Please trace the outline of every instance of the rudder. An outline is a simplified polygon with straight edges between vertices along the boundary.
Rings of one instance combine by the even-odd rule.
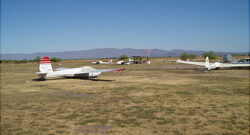
[[[53,72],[52,66],[50,60],[50,58],[46,56],[47,57],[44,57],[41,59],[39,69],[41,73],[48,73]]]
[[[210,67],[209,58],[207,55],[205,62],[205,67],[208,68]]]

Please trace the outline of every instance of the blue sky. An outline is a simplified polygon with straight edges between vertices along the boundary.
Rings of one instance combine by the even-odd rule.
[[[245,52],[249,50],[249,0],[1,0],[1,53],[23,53],[63,51],[92,49],[97,48],[137,48],[141,49],[150,48],[166,49],[167,50],[176,49],[203,50]]]

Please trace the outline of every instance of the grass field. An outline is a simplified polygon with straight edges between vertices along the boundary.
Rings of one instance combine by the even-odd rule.
[[[193,70],[193,66],[188,66],[160,60],[153,60],[153,64],[149,65],[93,65],[97,69],[108,68],[127,68],[127,71],[121,72],[111,72],[105,73],[97,79],[90,80],[78,79],[50,79],[46,81],[34,81],[38,77],[33,73],[38,71],[38,64],[1,64],[1,132],[3,135],[20,134],[47,134],[51,135],[60,134],[68,134],[79,135],[83,134],[134,135],[148,135],[152,134],[167,135],[195,134],[214,135],[230,135],[249,134],[249,70],[216,70],[208,72],[204,72],[200,70]],[[79,67],[85,65],[91,65],[83,61],[65,61],[61,62],[63,67]],[[52,66],[59,67],[58,63]]]

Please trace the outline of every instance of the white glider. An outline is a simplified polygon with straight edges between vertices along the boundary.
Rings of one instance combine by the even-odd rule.
[[[124,64],[129,65],[132,63],[125,61],[120,60],[122,61],[117,61],[116,64],[121,65],[126,65]]]
[[[198,62],[186,61],[178,60],[175,62],[180,63],[189,64],[203,66],[209,70],[222,68],[226,68],[241,67],[250,67],[250,64],[235,64],[223,63],[217,62],[213,63],[209,63],[209,59],[207,56],[205,62]]]
[[[129,59],[129,61],[125,61],[121,60],[116,62],[116,64],[121,65],[126,65],[124,64],[129,65],[133,63],[133,60]]]
[[[90,62],[93,64],[112,64],[113,60],[111,58],[111,60],[107,62],[100,61]]]
[[[46,78],[55,77],[70,77],[87,78],[96,77],[100,75],[101,75],[102,72],[117,71],[122,71],[127,69],[96,69],[89,66],[85,66],[77,68],[55,68],[56,72],[55,70],[54,72],[51,64],[50,59],[49,57],[44,57],[40,62],[39,70],[41,71],[36,73],[41,77],[40,80],[45,80]]]

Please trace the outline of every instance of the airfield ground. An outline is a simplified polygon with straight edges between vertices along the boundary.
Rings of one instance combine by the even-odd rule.
[[[193,66],[180,64],[157,59],[153,59],[153,63],[150,65],[143,64],[139,65],[94,65],[93,66],[99,69],[106,68],[127,68],[127,71],[119,73],[115,72],[105,73],[98,78],[93,80],[73,79],[50,79],[46,81],[36,81],[37,76],[33,73],[38,71],[38,64],[31,63],[25,64],[1,64],[1,132],[3,135],[12,134],[67,134],[80,135],[84,134],[133,135],[147,135],[151,134],[168,135],[183,134],[230,135],[249,134],[249,70],[216,70],[209,72],[204,72],[200,70],[193,70]],[[85,65],[91,65],[86,61],[78,60],[80,61],[62,61],[60,65],[54,63],[53,67],[79,67]]]

